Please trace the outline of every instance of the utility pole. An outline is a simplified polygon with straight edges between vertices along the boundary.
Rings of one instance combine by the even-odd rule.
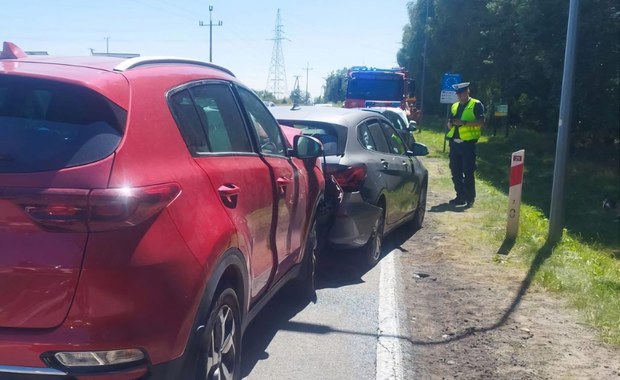
[[[109,54],[109,41],[110,37],[104,37],[104,38],[106,41],[106,54]]]
[[[295,80],[293,88],[293,94],[297,96],[301,97],[299,83],[299,77],[300,79],[301,75],[294,75]],[[297,100],[302,100],[300,99],[294,99],[293,95],[292,97],[291,95],[291,99],[295,105],[298,103]]]
[[[302,76],[300,75],[294,75],[295,80],[294,85],[294,90],[298,90],[298,91],[300,90],[299,85],[299,78]]]
[[[307,62],[307,66],[305,67],[306,73],[306,96],[309,96],[308,91],[309,71],[310,70],[314,69],[309,67],[309,62]]]
[[[564,190],[566,171],[566,166],[568,154],[570,137],[571,109],[574,75],[574,64],[576,52],[577,31],[579,8],[579,0],[570,0],[566,42],[564,61],[564,68],[561,95],[555,160],[550,212],[548,243],[554,244],[560,241],[562,235],[563,225],[564,201]]]
[[[207,24],[206,25],[203,21],[199,21],[199,26],[209,26],[209,62],[212,62],[212,34],[213,26],[221,26],[223,25],[222,21],[218,21],[218,23],[214,24],[212,20],[212,16],[213,6],[209,4],[209,23]]]
[[[426,72],[427,50],[428,37],[429,31],[428,33],[429,13],[429,6],[430,0],[426,0],[426,11],[424,31],[425,39],[424,37],[423,54],[422,77],[421,83],[420,96],[420,102],[421,118],[425,117],[424,116],[424,102],[425,82]],[[420,123],[419,127],[419,133],[421,133],[422,129]],[[418,120],[421,122],[423,120]]]

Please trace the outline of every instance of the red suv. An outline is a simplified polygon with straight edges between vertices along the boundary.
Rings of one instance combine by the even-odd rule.
[[[249,321],[279,288],[292,279],[304,296],[312,296],[316,242],[315,210],[323,195],[324,178],[316,161],[322,149],[317,139],[295,135],[293,148],[287,148],[286,140],[275,119],[257,96],[224,68],[204,62],[174,58],[30,57],[14,44],[5,42],[0,57],[0,379],[44,378],[111,379],[159,378],[166,379],[231,379],[240,377],[241,336]]]

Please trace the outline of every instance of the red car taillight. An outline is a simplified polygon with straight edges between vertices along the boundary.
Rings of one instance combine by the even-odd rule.
[[[359,191],[363,184],[367,174],[365,166],[349,166],[329,164],[326,167],[326,172],[334,177],[344,192],[350,192]]]
[[[170,204],[181,192],[180,185],[173,183],[142,187],[86,190],[78,189],[10,189],[0,190],[0,198],[8,199],[22,208],[27,215],[38,224],[50,229],[68,231],[91,232],[111,230],[137,225],[159,212]]]

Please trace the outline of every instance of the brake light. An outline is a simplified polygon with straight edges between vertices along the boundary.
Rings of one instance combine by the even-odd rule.
[[[170,204],[180,194],[180,186],[176,184],[165,184],[146,187],[136,188],[108,189],[96,189],[92,191],[89,198],[90,214],[88,223],[90,231],[98,231],[109,230],[132,226],[136,225],[146,220],[159,212]]]
[[[170,183],[143,187],[87,190],[81,189],[0,189],[0,198],[8,199],[24,210],[25,214],[38,224],[48,229],[63,231],[92,232],[118,229],[136,225],[157,214],[175,200],[182,190],[177,183]]]
[[[363,185],[367,172],[365,166],[349,166],[328,164],[326,168],[326,172],[334,177],[344,192],[349,192],[359,191]]]

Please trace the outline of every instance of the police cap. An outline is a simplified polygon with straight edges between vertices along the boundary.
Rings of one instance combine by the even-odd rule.
[[[460,83],[452,85],[453,89],[457,92],[455,93],[460,93],[465,91],[469,88],[470,84],[470,82],[463,82],[461,83]]]

